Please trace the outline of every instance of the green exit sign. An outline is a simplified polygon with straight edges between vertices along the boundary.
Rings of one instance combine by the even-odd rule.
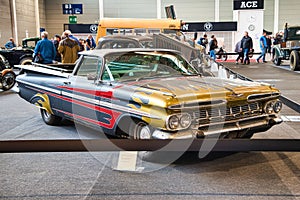
[[[77,22],[77,16],[69,16],[69,23],[72,24],[76,24]]]

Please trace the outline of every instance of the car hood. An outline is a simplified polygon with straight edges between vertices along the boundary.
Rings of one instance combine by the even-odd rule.
[[[225,101],[228,103],[239,101],[247,101],[247,99],[250,95],[270,93],[280,93],[277,89],[268,84],[238,80],[234,80],[222,79],[214,77],[202,77],[195,76],[191,77],[169,78],[145,80],[138,82],[132,82],[117,86],[113,96],[119,99],[130,99],[131,103],[144,104],[166,108],[171,106],[193,102]]]

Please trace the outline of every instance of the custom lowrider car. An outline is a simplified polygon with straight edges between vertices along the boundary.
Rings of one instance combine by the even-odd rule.
[[[94,128],[98,129],[107,134],[138,139],[148,139],[152,138],[163,139],[203,137],[207,135],[217,134],[221,137],[237,138],[242,137],[249,137],[255,132],[268,130],[272,126],[282,121],[278,116],[282,106],[278,98],[280,94],[278,90],[272,86],[260,83],[237,80],[222,79],[215,77],[204,77],[195,70],[177,51],[154,49],[105,49],[83,52],[76,65],[45,65],[37,64],[33,66],[27,65],[21,66],[21,74],[17,78],[19,89],[19,95],[26,100],[40,107],[43,120],[48,124],[52,125],[56,124],[63,118],[67,118]]]

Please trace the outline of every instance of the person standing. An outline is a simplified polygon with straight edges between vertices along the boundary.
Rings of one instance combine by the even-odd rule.
[[[86,40],[86,50],[88,51],[93,49],[97,46],[96,45],[95,41],[92,35],[90,34],[89,34]]]
[[[67,30],[63,33],[66,33],[70,39],[71,39],[77,42],[78,45],[80,45],[80,42],[78,38],[74,36],[73,35],[70,30]]]
[[[210,40],[209,45],[210,57],[213,58],[214,61],[216,59],[215,50],[217,47],[218,49],[218,43],[214,35],[211,36],[211,42]]]
[[[63,36],[64,34],[65,39],[62,40],[59,44],[58,51],[62,56],[62,63],[75,63],[78,57],[78,53],[80,49],[79,45],[78,44],[75,40],[70,39],[68,32],[64,32]]]
[[[79,39],[80,43],[79,48],[80,46],[79,50],[80,48],[79,52],[87,50],[86,49],[86,41],[83,39],[81,38]]]
[[[198,44],[202,46],[203,47],[203,51],[206,55],[206,48],[208,43],[207,34],[204,34],[203,37],[201,37],[197,43]]]
[[[61,40],[61,39],[60,35],[56,34],[54,37],[54,39],[53,43],[57,52],[56,54],[55,61],[60,62],[61,62],[61,56],[59,52],[58,51],[58,47]]]
[[[238,53],[238,57],[236,59],[236,63],[237,65],[240,59],[242,64],[243,62],[244,56],[243,52],[240,47],[241,45],[241,41],[239,41],[238,43],[237,41],[235,48],[235,52]]]
[[[33,57],[40,55],[40,57],[41,57],[39,62],[43,64],[52,64],[55,59],[56,54],[56,50],[54,45],[53,42],[48,39],[48,32],[45,31],[41,33],[41,40],[37,42],[37,44],[34,50],[34,53]]]
[[[244,55],[244,59],[243,64],[250,64],[249,54],[250,50],[251,52],[253,47],[253,42],[251,37],[249,35],[247,31],[245,31],[244,35],[241,41],[241,45],[240,48],[241,48]]]
[[[267,52],[270,56],[271,58],[271,53],[272,41],[272,37],[269,35],[268,34],[266,38],[267,42],[267,49],[266,54]]]
[[[16,47],[16,45],[14,41],[14,38],[10,38],[8,42],[5,44],[5,48],[7,49],[11,49],[15,47]]]
[[[265,57],[267,50],[268,45],[267,44],[266,32],[263,32],[263,34],[260,38],[260,46],[261,52],[260,56],[256,59],[257,63],[259,63],[259,61],[262,57],[262,62],[265,63],[266,63],[265,58]]]

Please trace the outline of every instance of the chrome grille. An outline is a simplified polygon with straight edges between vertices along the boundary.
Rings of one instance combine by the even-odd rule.
[[[260,114],[262,111],[262,106],[261,104],[257,102],[253,102],[253,103],[238,106],[226,107],[227,108],[222,107],[202,108],[191,113],[190,113],[194,121],[197,121],[210,120],[214,118],[220,118],[225,119],[225,121],[233,120],[234,119],[238,119],[246,117],[253,116]]]

